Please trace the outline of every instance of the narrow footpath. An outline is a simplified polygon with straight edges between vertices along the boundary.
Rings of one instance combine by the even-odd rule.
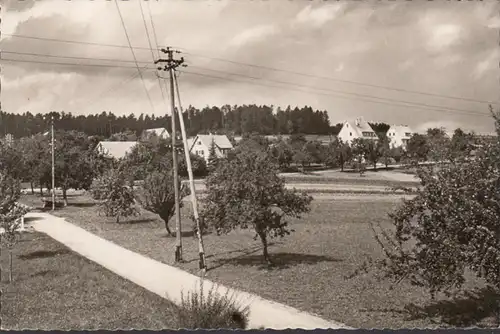
[[[181,298],[181,291],[187,292],[200,289],[200,277],[191,274],[180,269],[154,260],[131,251],[99,237],[58,217],[45,213],[32,212],[26,215],[27,225],[31,225],[35,230],[46,234],[76,252],[115,273],[156,294],[179,305]],[[250,310],[249,329],[256,329],[261,328],[281,330],[289,328],[316,329],[329,329],[350,328],[342,324],[328,321],[285,305],[267,300],[252,294],[228,288],[216,284],[217,293],[223,295],[228,292],[233,295],[245,305],[249,305]],[[204,279],[204,291],[211,290],[215,283]]]

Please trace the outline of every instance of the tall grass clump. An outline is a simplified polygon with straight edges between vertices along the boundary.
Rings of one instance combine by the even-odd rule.
[[[249,306],[243,306],[237,302],[235,296],[228,291],[223,295],[217,295],[217,285],[214,284],[211,290],[210,289],[206,295],[203,286],[203,280],[200,280],[200,291],[187,292],[187,296],[181,291],[181,305],[177,306],[178,328],[183,329],[244,329],[248,326]]]

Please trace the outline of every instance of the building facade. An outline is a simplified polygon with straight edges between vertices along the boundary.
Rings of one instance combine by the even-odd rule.
[[[377,134],[375,132],[371,127],[368,122],[365,121],[362,117],[358,117],[353,121],[344,121],[341,129],[337,137],[346,143],[351,144],[352,140],[357,138],[361,138],[371,140],[378,140]]]
[[[412,129],[406,125],[392,125],[387,132],[387,136],[390,140],[390,144],[391,148],[400,147],[407,149],[407,143],[414,133]]]

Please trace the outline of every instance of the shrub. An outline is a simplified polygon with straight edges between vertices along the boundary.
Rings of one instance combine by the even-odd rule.
[[[178,329],[245,329],[248,325],[249,307],[239,305],[235,298],[234,294],[227,292],[223,295],[216,294],[217,285],[214,285],[205,296],[203,285],[203,280],[200,280],[200,291],[188,292],[187,296],[181,293],[181,305],[176,307],[178,323]]]

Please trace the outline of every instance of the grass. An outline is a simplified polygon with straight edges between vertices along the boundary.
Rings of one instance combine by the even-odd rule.
[[[373,221],[390,228],[390,221],[386,214],[398,204],[393,201],[361,200],[345,200],[340,199],[316,200],[312,202],[312,212],[299,220],[293,220],[291,225],[296,231],[282,240],[274,240],[270,247],[271,258],[277,265],[272,269],[262,266],[262,250],[260,242],[252,240],[253,234],[249,231],[235,231],[225,236],[205,235],[204,240],[209,270],[206,277],[216,282],[253,293],[332,320],[341,322],[353,327],[366,328],[400,328],[479,325],[492,325],[489,313],[482,308],[482,315],[477,316],[478,304],[489,295],[481,290],[454,300],[443,298],[432,302],[425,290],[402,283],[391,290],[389,282],[378,281],[371,275],[362,275],[346,281],[344,277],[363,263],[368,256],[379,257],[381,252],[372,235],[369,222]],[[174,264],[174,250],[175,238],[167,237],[163,224],[155,215],[145,212],[120,224],[113,223],[113,219],[98,216],[97,211],[88,197],[79,196],[70,199],[70,206],[54,213],[85,229],[131,250],[168,264]],[[198,273],[198,253],[197,242],[190,232],[186,231],[183,239],[184,263],[176,265],[192,273]],[[190,229],[193,223],[187,218],[190,213],[189,203],[182,210],[184,231]],[[481,286],[481,282],[469,280],[466,286],[469,290]],[[455,311],[458,315],[450,316]]]
[[[8,252],[3,251],[0,257],[3,269],[1,288],[2,292],[1,311],[2,328],[14,330],[32,329],[43,330],[66,330],[77,329],[81,330],[114,329],[149,329],[178,328],[173,306],[169,301],[142,288],[120,277],[98,265],[74,253],[64,246],[44,234],[36,233],[25,233],[13,252],[13,282],[8,284]]]

